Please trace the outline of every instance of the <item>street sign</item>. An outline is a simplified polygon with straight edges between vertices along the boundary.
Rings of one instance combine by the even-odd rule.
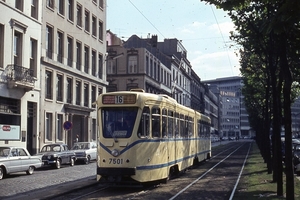
[[[63,125],[64,129],[67,130],[73,129],[72,128],[72,122],[68,121],[65,121]]]

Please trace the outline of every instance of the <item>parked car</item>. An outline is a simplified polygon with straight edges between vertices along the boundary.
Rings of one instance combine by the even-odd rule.
[[[294,173],[297,173],[295,174],[300,175],[300,144],[295,144],[294,142],[293,147],[293,159],[294,169]]]
[[[0,179],[4,178],[7,175],[16,172],[20,172],[24,171],[25,172],[29,175],[33,174],[34,170],[42,166],[42,162],[39,156],[31,156],[27,149],[22,147],[15,147],[1,146],[0,149]]]
[[[64,144],[57,143],[55,144],[48,144],[44,146],[43,147],[38,155],[41,156],[44,167],[45,166],[49,165],[57,169],[58,169],[62,166],[60,165],[68,164],[73,167],[76,160],[76,157],[74,151],[71,151],[68,147],[68,145]]]
[[[97,146],[95,142],[76,142],[72,148],[76,155],[76,159],[77,161],[81,161],[85,163],[85,164],[89,164],[91,160],[96,160],[97,154]]]

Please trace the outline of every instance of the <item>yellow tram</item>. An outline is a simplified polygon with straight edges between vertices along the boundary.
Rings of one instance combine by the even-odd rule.
[[[143,183],[155,181],[160,181],[165,182],[173,173],[177,173],[188,168],[196,162],[211,158],[210,124],[211,124],[210,118],[192,109],[179,104],[176,100],[166,95],[161,95],[146,93],[142,90],[132,90],[130,91],[121,91],[102,94],[98,97],[97,101],[99,134],[98,138],[97,180],[104,180],[110,182],[119,183],[130,182]]]

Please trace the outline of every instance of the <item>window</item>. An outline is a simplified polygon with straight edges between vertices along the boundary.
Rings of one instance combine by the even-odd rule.
[[[66,87],[67,91],[66,90],[67,98],[67,103],[72,103],[72,99],[73,99],[72,95],[73,91],[72,93],[73,89],[73,82],[72,78],[68,77],[67,80],[67,89]]]
[[[38,5],[37,0],[31,0],[31,17],[36,18],[34,19],[38,19]]]
[[[151,119],[152,123],[152,137],[161,137],[160,130],[160,109],[158,108],[152,108],[152,121]]]
[[[46,113],[46,117],[45,130],[45,136],[46,140],[47,140],[51,141],[52,139],[52,113]]]
[[[98,90],[98,95],[102,94],[103,90],[103,89],[99,87]]]
[[[63,119],[63,114],[57,114],[57,122],[56,127],[57,139],[61,141],[63,140],[63,122],[64,124]]]
[[[81,47],[81,43],[80,42],[76,42],[76,69],[81,70],[81,50],[82,52]]]
[[[137,56],[135,55],[133,56],[129,56],[128,59],[128,72],[131,73],[137,73]]]
[[[52,86],[52,72],[48,71],[46,71],[45,76],[45,95],[47,99],[52,99],[52,88],[51,90]]]
[[[54,0],[47,0],[47,7],[54,9]]]
[[[46,31],[47,29],[46,34],[47,34],[46,37],[46,54],[48,58],[52,59],[53,47],[53,28],[49,26],[46,26]]]
[[[115,74],[116,72],[116,60],[115,59],[111,59],[107,61],[107,74]]]
[[[68,18],[70,21],[74,21],[74,0],[68,0]]]
[[[57,34],[57,61],[61,63],[63,62],[63,33],[58,31]]]
[[[79,4],[77,4],[77,25],[81,27],[82,27],[82,6]]]
[[[64,14],[65,10],[64,12],[65,6],[65,1],[63,0],[58,0],[58,10],[59,14],[64,15]]]
[[[98,78],[102,79],[103,77],[103,58],[102,54],[99,54],[98,59]]]
[[[22,33],[21,33],[17,31],[15,31],[14,36],[14,64],[19,65],[21,66],[22,64],[22,43],[23,37]]]
[[[0,68],[3,68],[4,66],[4,25],[0,24]]]
[[[76,81],[76,105],[80,105],[81,99],[81,82],[80,81]]]
[[[147,137],[147,139],[150,135],[150,112],[149,107],[144,107],[141,117],[141,118],[138,130],[138,137],[143,138]]]
[[[96,101],[96,94],[97,90],[96,92],[96,88],[97,87],[93,86],[91,88],[91,97],[92,103]],[[96,106],[92,104],[92,107],[94,107]]]
[[[85,31],[89,32],[90,30],[90,12],[87,10],[85,10]]]
[[[89,86],[86,82],[84,85],[84,106],[88,107],[89,99]]]
[[[99,27],[98,28],[99,36],[99,40],[103,41],[103,24],[100,20],[99,22]]]
[[[57,78],[56,89],[56,97],[57,101],[63,101],[63,76],[61,74],[57,74]]]
[[[15,8],[16,8],[21,11],[23,11],[23,3],[24,5],[23,0],[15,0]]]
[[[73,61],[73,38],[69,37],[67,39],[67,44],[68,42],[67,47],[67,57],[68,55],[67,60],[67,65],[71,67],[72,67]]]
[[[97,24],[97,20],[95,16],[92,16],[92,35],[96,37],[97,37],[97,27],[96,29]]]
[[[35,77],[37,77],[37,40],[31,38],[30,41],[30,65],[31,75]]]
[[[96,76],[96,58],[97,60],[96,55],[96,51],[92,50],[92,75],[95,76]]]
[[[103,0],[99,0],[99,7],[103,9]]]
[[[150,75],[149,74],[149,58],[150,57],[146,56],[146,74]]]
[[[85,46],[84,49],[84,72],[87,73],[89,72],[89,47]]]

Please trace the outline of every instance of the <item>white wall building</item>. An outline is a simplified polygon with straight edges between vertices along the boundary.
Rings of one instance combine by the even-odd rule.
[[[30,153],[34,153],[38,147],[39,127],[39,123],[40,113],[38,112],[40,108],[39,104],[40,98],[40,62],[41,24],[41,13],[42,1],[34,0],[30,1],[18,0],[7,0],[5,1],[0,1],[0,8],[1,12],[0,19],[0,145],[13,145],[27,147]]]

